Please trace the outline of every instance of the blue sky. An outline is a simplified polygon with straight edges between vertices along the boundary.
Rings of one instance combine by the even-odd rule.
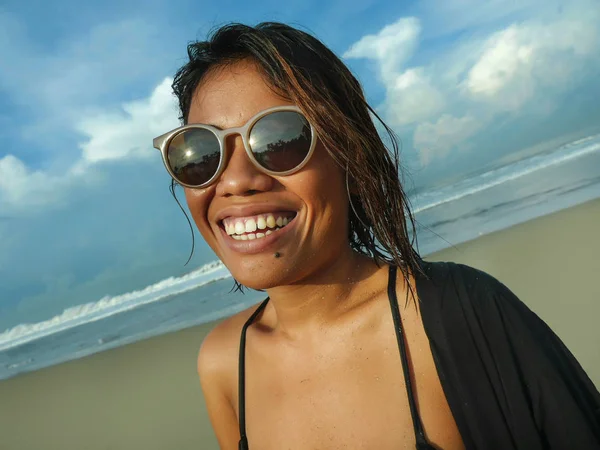
[[[6,0],[0,6],[0,198],[0,332],[19,323],[45,320],[71,306],[142,288],[165,277],[181,274],[215,258],[199,238],[192,266],[184,267],[191,241],[188,225],[168,191],[169,179],[150,139],[177,125],[177,114],[169,86],[172,74],[184,62],[186,42],[203,38],[212,27],[234,20],[252,24],[273,19],[299,25],[315,33],[348,63],[364,84],[369,99],[402,139],[404,161],[417,188],[431,188],[466,174],[600,131],[600,83],[600,4],[595,0],[524,0],[520,2],[464,0],[380,1],[289,1],[283,9],[279,0],[247,3],[236,0],[213,2],[166,0],[120,2],[109,0],[93,5],[64,0],[50,2]]]

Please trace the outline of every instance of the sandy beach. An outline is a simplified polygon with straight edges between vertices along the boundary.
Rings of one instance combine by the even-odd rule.
[[[196,372],[196,355],[202,339],[213,324],[200,326],[146,340],[0,382],[0,450],[7,450],[199,450],[214,450],[218,448],[207,418]],[[600,386],[600,328],[597,321],[600,316],[600,285],[597,281],[600,264],[600,239],[597,232],[600,219],[600,199],[488,235],[429,256],[428,260],[451,260],[471,265],[491,273],[505,283],[532,309],[553,328],[579,360],[596,385]]]

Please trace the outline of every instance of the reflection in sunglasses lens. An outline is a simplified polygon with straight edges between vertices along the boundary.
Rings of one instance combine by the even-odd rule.
[[[264,116],[254,125],[250,133],[251,149],[255,158],[265,169],[276,172],[283,172],[291,170],[299,166],[307,157],[311,144],[311,129],[307,119],[297,112],[291,111],[280,111]]]
[[[204,129],[188,129],[177,135],[171,141],[167,150],[167,157],[169,165],[177,180],[183,183],[196,186],[203,184],[210,180],[214,175],[218,169],[220,158],[220,148],[218,139],[211,131]]]

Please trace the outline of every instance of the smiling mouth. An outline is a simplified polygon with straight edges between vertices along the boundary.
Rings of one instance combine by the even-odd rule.
[[[234,240],[253,240],[263,238],[279,231],[293,221],[297,213],[292,211],[282,212],[260,214],[255,216],[245,217],[229,217],[222,220],[220,224],[221,228]]]

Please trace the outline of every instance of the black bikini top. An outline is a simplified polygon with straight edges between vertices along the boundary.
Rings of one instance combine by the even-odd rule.
[[[388,290],[388,298],[390,303],[403,370],[408,397],[409,404],[416,440],[416,450],[436,450],[433,446],[427,442],[424,433],[421,420],[417,410],[413,392],[403,330],[396,293],[396,279],[397,267],[389,265]],[[268,297],[259,306],[246,322],[242,328],[240,344],[239,365],[239,386],[238,390],[239,402],[239,427],[240,433],[239,450],[249,450],[248,442],[246,434],[245,413],[245,348],[247,329],[264,309],[269,301]]]

